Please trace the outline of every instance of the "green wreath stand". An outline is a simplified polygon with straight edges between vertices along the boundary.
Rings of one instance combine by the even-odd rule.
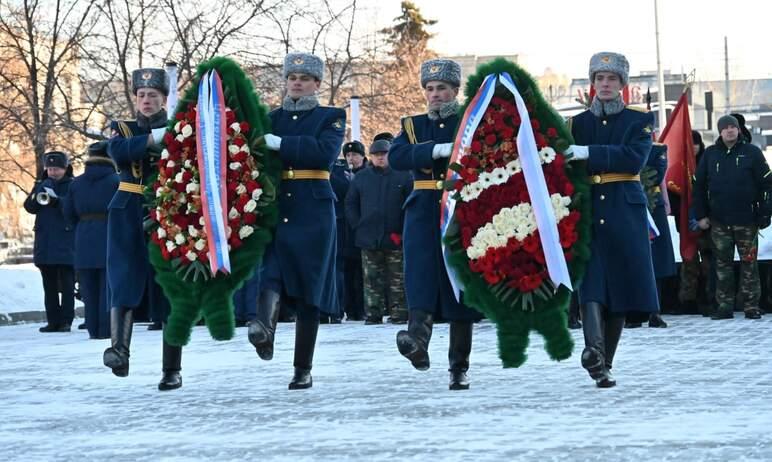
[[[497,325],[498,350],[503,367],[520,367],[527,359],[526,351],[529,341],[529,333],[533,329],[543,336],[547,353],[554,360],[561,361],[571,356],[574,344],[567,326],[567,310],[571,295],[570,291],[562,285],[551,298],[545,299],[535,296],[529,309],[524,309],[521,297],[504,297],[507,301],[503,301],[496,290],[485,282],[482,276],[470,270],[467,257],[456,227],[451,226],[444,241],[449,252],[448,260],[464,288],[464,303],[482,313]],[[559,135],[552,145],[556,151],[563,152],[573,141],[570,131],[562,119],[543,98],[534,79],[524,69],[500,57],[489,63],[478,67],[477,72],[467,80],[465,91],[466,102],[459,114],[463,114],[487,75],[505,72],[509,73],[530,110],[531,117],[537,119],[543,127],[555,127]],[[570,209],[580,211],[581,215],[577,228],[579,238],[572,248],[574,258],[567,264],[575,290],[581,281],[590,255],[591,204],[590,187],[587,180],[585,162],[566,163],[566,173],[575,190]],[[500,86],[496,94],[511,98]]]
[[[164,259],[158,246],[151,241],[148,245],[150,261],[156,272],[155,279],[162,288],[171,305],[171,309],[164,331],[164,340],[171,345],[181,346],[188,344],[193,326],[203,317],[211,336],[217,340],[228,340],[233,338],[235,330],[233,295],[253,274],[271,240],[278,215],[276,191],[280,176],[281,163],[278,157],[265,149],[262,140],[263,135],[270,132],[270,121],[267,108],[262,105],[248,77],[236,62],[224,57],[217,57],[198,65],[195,79],[177,105],[177,112],[185,112],[189,104],[197,101],[199,80],[208,70],[216,70],[220,75],[227,105],[235,112],[238,121],[247,121],[250,125],[249,140],[250,151],[257,161],[257,167],[261,173],[258,179],[263,189],[255,232],[243,241],[242,246],[230,253],[231,274],[218,273],[215,277],[193,281],[186,277],[173,262]],[[157,177],[157,171],[145,191],[146,201],[153,206],[155,197],[152,187]],[[170,124],[170,129],[176,121],[172,118]]]

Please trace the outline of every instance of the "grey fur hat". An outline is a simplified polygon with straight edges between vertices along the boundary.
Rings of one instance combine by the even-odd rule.
[[[139,88],[152,88],[158,90],[168,97],[169,91],[169,77],[164,69],[156,68],[142,68],[132,71],[132,89],[135,96]]]
[[[320,81],[323,81],[324,71],[324,62],[318,56],[308,53],[296,53],[288,53],[284,59],[283,72],[283,76],[286,80],[290,73],[300,73],[309,75]]]
[[[424,62],[421,66],[421,72],[420,76],[421,82],[421,86],[425,88],[428,81],[443,81],[459,87],[461,82],[461,67],[457,62],[446,59],[432,59]]]
[[[621,54],[612,52],[600,52],[591,57],[589,68],[589,76],[591,84],[594,80],[594,77],[597,72],[612,72],[620,76],[623,86],[627,85],[629,76],[629,63],[625,56]]]

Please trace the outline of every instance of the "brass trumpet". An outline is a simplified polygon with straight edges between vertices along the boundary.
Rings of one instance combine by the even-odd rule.
[[[36,195],[36,199],[37,203],[43,206],[49,205],[51,202],[51,197],[47,192],[43,191],[42,192],[38,192]]]

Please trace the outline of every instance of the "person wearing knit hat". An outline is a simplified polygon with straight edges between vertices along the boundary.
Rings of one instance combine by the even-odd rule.
[[[110,339],[110,317],[109,294],[107,279],[107,219],[108,207],[118,187],[120,180],[114,163],[107,153],[107,141],[99,141],[88,146],[88,157],[85,161],[84,173],[74,178],[63,204],[64,215],[74,227],[74,268],[77,272],[80,290],[85,307],[85,326],[91,339]]]
[[[73,266],[73,240],[72,225],[62,213],[62,203],[68,194],[72,179],[68,173],[69,163],[67,154],[60,151],[51,151],[44,154],[42,162],[44,169],[24,203],[25,210],[35,216],[33,262],[40,272],[42,277],[47,324],[38,330],[43,333],[58,332],[69,332],[74,316],[74,290],[75,282]]]
[[[342,314],[337,291],[335,194],[330,181],[330,172],[340,152],[345,132],[346,114],[342,108],[320,106],[317,96],[323,76],[324,62],[310,53],[289,53],[284,60],[283,74],[286,80],[286,94],[280,107],[270,112],[272,132],[263,136],[265,145],[281,161],[283,168],[278,204],[279,220],[273,240],[266,249],[263,259],[256,319],[248,323],[248,339],[261,359],[269,360],[273,358],[275,332],[280,310],[280,298],[296,308],[294,371],[289,390],[312,388],[311,372],[320,318],[340,319]]]
[[[724,115],[718,119],[717,125],[720,136],[716,143],[706,149],[696,171],[693,198],[694,211],[700,229],[710,231],[715,263],[717,308],[710,318],[716,320],[731,319],[736,304],[741,304],[747,319],[759,319],[763,314],[759,307],[760,285],[757,260],[758,244],[758,231],[769,226],[772,213],[772,173],[761,150],[742,135],[741,124],[734,115]],[[739,294],[735,290],[734,261],[735,246],[740,256]],[[736,303],[735,294],[740,298]]]
[[[443,257],[440,228],[437,224],[440,218],[440,205],[449,158],[452,152],[454,136],[459,121],[457,96],[461,79],[460,65],[450,60],[441,59],[425,61],[421,67],[420,84],[423,90],[427,108],[425,113],[402,118],[400,132],[391,145],[388,157],[389,166],[396,171],[413,172],[413,191],[404,204],[404,230],[402,236],[406,292],[409,315],[407,329],[398,332],[396,341],[398,350],[418,370],[426,370],[431,366],[428,350],[435,319],[442,318],[450,323],[450,335],[448,349],[449,371],[449,390],[464,390],[469,388],[468,372],[474,321],[480,318],[478,313],[457,300],[448,276]]]
[[[162,142],[168,122],[168,115],[164,105],[172,83],[163,68],[141,68],[132,71],[132,90],[136,98],[136,120],[113,120],[110,124],[111,135],[107,143],[107,152],[118,168],[120,179],[119,187],[110,203],[107,218],[107,254],[106,271],[110,294],[111,345],[103,352],[103,364],[119,377],[126,377],[129,372],[130,344],[133,331],[134,309],[146,305],[149,312],[165,317],[169,310],[169,302],[155,279],[155,272],[150,264],[147,249],[147,238],[142,225],[148,212],[144,196],[144,185],[157,169],[157,163],[152,153]],[[172,346],[163,341],[163,376],[158,386],[161,391],[179,388],[182,383],[179,373],[181,358],[181,347]]]
[[[626,108],[620,92],[628,80],[629,64],[624,55],[611,52],[600,52],[591,56],[588,73],[596,93],[588,109],[572,119],[570,125],[575,142],[564,154],[569,161],[578,162],[574,167],[585,170],[591,181],[592,213],[592,238],[587,271],[578,291],[585,345],[580,362],[599,388],[613,387],[616,383],[610,371],[627,315],[645,317],[659,311],[659,306],[648,231],[647,200],[639,177],[652,148],[653,114]]]

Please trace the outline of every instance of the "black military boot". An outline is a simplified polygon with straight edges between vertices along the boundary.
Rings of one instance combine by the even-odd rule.
[[[257,353],[262,360],[272,360],[274,348],[275,331],[278,320],[280,309],[280,295],[272,290],[265,290],[261,292],[258,302],[256,318],[248,323],[248,338],[250,342],[255,348]]]
[[[449,385],[449,390],[465,390],[469,389],[469,381],[467,376],[467,372],[469,367],[469,357],[471,352],[473,328],[473,322],[450,322],[450,332],[449,353],[448,351],[450,380]]]
[[[288,387],[291,390],[304,389],[311,388],[313,384],[312,379],[311,372],[314,353],[319,324],[319,319],[315,316],[310,316],[306,313],[300,314],[299,312],[296,322],[296,329],[294,359],[293,363],[294,367],[294,373],[293,378]]]
[[[603,387],[608,384],[608,373],[605,362],[605,340],[604,335],[603,306],[596,302],[589,302],[581,307],[581,312],[585,346],[581,358],[581,364],[588,372],[591,378],[595,380],[598,387]],[[621,319],[624,326],[624,316]]]
[[[625,316],[613,316],[609,315],[605,322],[604,342],[605,350],[605,355],[606,377],[597,382],[597,386],[601,388],[609,388],[615,386],[616,382],[611,373],[613,361],[621,335],[625,325]]]
[[[430,359],[428,353],[428,346],[432,334],[433,320],[432,314],[424,311],[417,310],[409,311],[408,329],[399,331],[397,335],[396,340],[399,352],[410,361],[415,368],[422,371],[430,369]]]
[[[130,345],[133,327],[133,310],[123,307],[111,308],[111,347],[107,348],[103,355],[103,361],[104,365],[111,368],[114,375],[121,377],[128,377],[129,367]]]
[[[181,368],[181,357],[182,347],[169,344],[164,340],[162,354],[162,378],[158,385],[159,391],[164,391],[176,389],[182,387]]]
[[[664,321],[659,313],[652,313],[649,318],[648,325],[651,328],[667,328],[668,324]]]

